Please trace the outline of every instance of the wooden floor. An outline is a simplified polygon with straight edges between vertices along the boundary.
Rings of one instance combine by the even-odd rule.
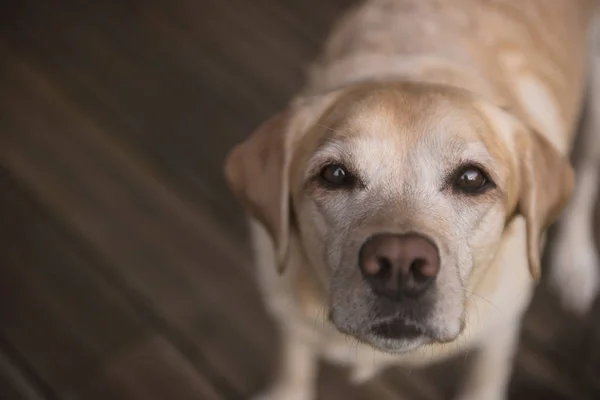
[[[57,2],[41,0],[9,1],[0,13],[0,350],[0,400],[244,399],[264,387],[275,367],[277,335],[258,298],[241,213],[226,188],[221,172],[224,153],[270,114],[280,108],[301,85],[305,67],[316,54],[332,20],[353,0],[212,0]],[[542,284],[524,324],[522,341],[510,390],[512,399],[600,399],[600,306],[585,320],[565,313]],[[455,391],[464,373],[468,373],[468,358],[460,359],[424,370],[391,369],[366,385],[350,387],[344,369],[324,364],[319,383],[320,400],[446,399]]]

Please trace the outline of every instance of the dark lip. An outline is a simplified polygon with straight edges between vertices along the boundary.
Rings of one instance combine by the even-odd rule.
[[[425,334],[424,330],[413,325],[410,325],[399,319],[393,320],[375,324],[376,325],[371,326],[371,332],[377,336],[389,339],[415,339],[424,336]]]

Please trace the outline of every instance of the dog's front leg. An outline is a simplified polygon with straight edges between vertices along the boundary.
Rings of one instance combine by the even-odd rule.
[[[513,324],[509,324],[485,338],[484,342],[480,346],[476,355],[472,369],[467,379],[459,400],[503,400],[507,398],[507,391],[512,371],[513,361],[518,342],[520,324],[516,322]]]
[[[282,331],[282,345],[280,355],[280,364],[273,383],[271,387],[267,392],[256,397],[254,400],[312,400],[316,398],[315,393],[316,387],[316,378],[318,366],[318,355],[316,345],[305,337],[291,329],[285,328]]]

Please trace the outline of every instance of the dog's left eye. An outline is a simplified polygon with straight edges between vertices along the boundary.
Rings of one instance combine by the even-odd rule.
[[[337,164],[330,164],[322,168],[319,175],[323,183],[327,184],[329,186],[334,188],[338,188],[350,186],[353,182],[353,178],[345,167],[341,165]]]
[[[490,186],[491,182],[485,173],[480,169],[474,166],[468,166],[460,169],[455,176],[454,187],[464,192],[471,193],[479,193]]]

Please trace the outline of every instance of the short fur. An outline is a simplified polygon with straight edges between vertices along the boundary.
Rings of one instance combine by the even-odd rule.
[[[306,89],[285,110],[270,119],[228,155],[225,172],[233,192],[249,212],[262,292],[283,333],[282,368],[272,388],[261,398],[284,400],[313,400],[317,360],[320,355],[353,366],[355,381],[368,379],[382,367],[397,363],[420,364],[446,358],[469,346],[480,348],[478,366],[463,392],[463,399],[491,400],[504,399],[520,324],[540,272],[540,257],[544,232],[572,197],[574,177],[568,158],[587,89],[590,108],[598,107],[596,80],[598,65],[593,56],[596,2],[583,0],[456,0],[368,0],[344,16],[332,33],[321,60],[313,66]],[[597,259],[590,224],[600,159],[597,118],[593,117],[583,131],[592,145],[582,153],[580,176],[561,228],[551,271],[555,282],[566,281],[565,304],[584,312],[598,291]],[[358,251],[367,238],[381,232],[401,233],[416,232],[430,238],[440,251],[441,268],[434,287],[426,297],[397,304],[376,295],[365,282],[358,268]],[[448,178],[462,165],[475,163],[486,171],[496,186],[476,197],[454,191]],[[330,163],[343,164],[358,180],[353,188],[329,190],[317,178],[322,167]],[[398,318],[424,334],[399,340],[374,335],[372,325]],[[361,344],[351,348],[344,335],[358,339]]]

